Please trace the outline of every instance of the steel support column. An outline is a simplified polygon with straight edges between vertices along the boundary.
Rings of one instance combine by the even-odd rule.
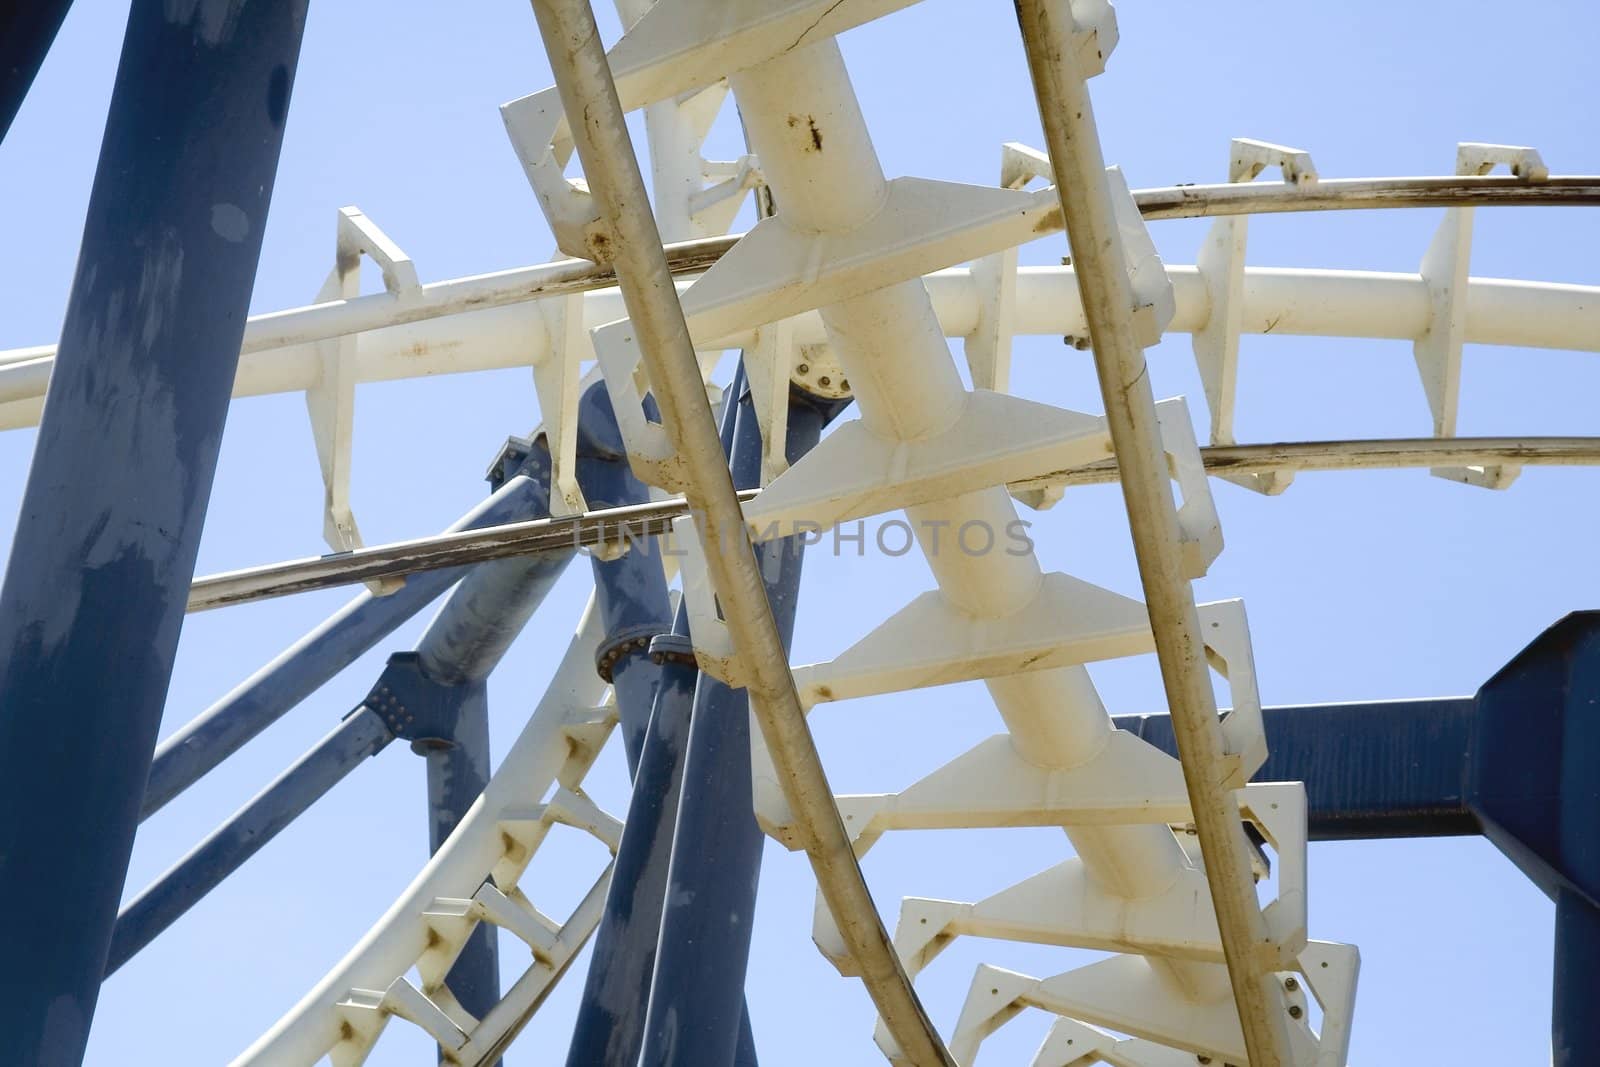
[[[426,762],[429,842],[430,854],[438,851],[485,788],[492,772],[487,700],[487,678],[570,562],[571,551],[497,560],[474,567],[456,588],[422,636],[414,652],[393,655],[367,705],[382,711],[406,706],[406,713],[389,724]],[[477,926],[445,978],[452,995],[473,1017],[482,1019],[500,1000],[498,938],[490,924]],[[549,514],[551,467],[548,451],[513,440],[489,474],[493,485],[509,462],[532,484],[530,518]]]
[[[681,605],[668,626],[658,626],[653,634],[639,626],[612,629],[612,643],[629,646],[611,667],[620,713],[623,708],[623,659],[650,664],[656,683],[645,732],[628,752],[634,784],[603,917],[594,937],[594,950],[567,1057],[568,1067],[635,1067],[643,1039],[645,1009],[649,1001],[681,785],[683,760],[699,674],[694,662],[685,609]],[[614,563],[596,562],[597,595],[603,609],[625,586],[620,564],[631,564],[639,573],[662,573],[656,554],[635,549]],[[742,367],[726,396],[722,417],[722,442],[731,452],[743,375]],[[616,435],[609,400],[602,391],[594,396],[594,407],[604,411],[607,428]],[[612,441],[616,465],[628,469],[619,433]],[[597,497],[587,482],[582,491],[592,504]],[[581,424],[591,434],[599,418]],[[644,674],[638,665],[627,668],[631,673]],[[580,460],[580,480],[586,473]]]
[[[753,1067],[756,1057],[743,993],[764,837],[753,816],[748,695],[702,674],[695,694],[653,978],[639,1067],[685,1063]],[[792,639],[804,550],[803,538],[792,537],[758,545],[756,552],[776,623],[787,650]],[[786,449],[790,464],[814,448],[826,423],[848,404],[795,393],[790,405]],[[736,489],[758,488],[762,461],[761,432],[747,393],[740,398],[730,463]]]
[[[84,1053],[182,623],[265,226],[305,18],[306,0],[260,5],[187,5],[135,0],[130,13],[73,287],[0,602],[0,748],[7,762],[0,776],[0,837],[0,910],[29,918],[7,932],[7,966],[26,978],[4,1000],[0,1020],[13,1064],[76,1064]]]
[[[32,2],[10,5],[0,29],[0,143],[4,140],[71,6],[71,0],[32,0]]]

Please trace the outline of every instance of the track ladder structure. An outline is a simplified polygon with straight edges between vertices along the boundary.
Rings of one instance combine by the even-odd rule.
[[[1330,466],[1405,465],[1418,454],[1444,478],[1504,490],[1517,474],[1517,449],[1455,438],[1462,348],[1466,342],[1586,348],[1600,327],[1594,289],[1469,278],[1472,205],[1494,196],[1577,203],[1600,199],[1595,180],[1554,178],[1533,149],[1466,143],[1436,196],[1457,198],[1415,277],[1246,268],[1249,212],[1387,206],[1382,184],[1327,181],[1302,150],[1242,139],[1230,145],[1229,185],[1138,193],[1101,160],[1088,108],[1076,109],[1072,158],[1010,143],[995,188],[883,174],[834,35],[908,6],[913,0],[663,0],[623,6],[631,26],[606,55],[621,110],[646,110],[660,229],[681,242],[725,232],[750,189],[765,189],[777,212],[677,273],[676,293],[703,372],[725,348],[743,347],[764,442],[782,442],[790,383],[856,400],[858,412],[791,467],[769,446],[761,492],[744,505],[744,528],[757,540],[903,511],[938,582],[829,661],[790,668],[800,708],[981,679],[1007,729],[901,789],[831,798],[855,858],[892,830],[1060,826],[1072,848],[1032,877],[978,901],[907,898],[893,924],[894,974],[865,963],[841,928],[860,924],[818,896],[813,939],[842,974],[908,985],[961,935],[1113,952],[1090,966],[1039,977],[981,965],[959,1016],[926,1035],[936,1061],[972,1064],[985,1037],[1027,1007],[1059,1016],[1033,1063],[1164,1067],[1203,1062],[1341,1067],[1348,1048],[1359,960],[1354,946],[1309,937],[1306,799],[1301,783],[1251,781],[1268,754],[1245,608],[1237,599],[1195,606],[1190,588],[1223,549],[1206,468],[1231,448],[1240,334],[1271,331],[1410,338],[1435,438],[1363,460],[1352,447]],[[587,615],[548,693],[471,814],[363,941],[237,1064],[361,1064],[391,1019],[422,1027],[453,1063],[492,1063],[536,1010],[596,926],[610,868],[565,922],[538,912],[522,874],[552,824],[580,827],[616,850],[621,825],[586,797],[581,782],[616,721],[592,662],[598,632]],[[576,397],[588,362],[602,369],[636,474],[665,493],[692,492],[672,412],[650,414],[652,340],[621,299],[654,280],[610,272],[617,221],[587,183],[566,176],[578,136],[561,101],[570,83],[505,104],[505,126],[561,251],[599,267],[564,266],[561,292],[466,310],[406,275],[406,315],[344,334],[342,387],[376,378],[419,330],[449,331],[476,315],[469,363],[532,362],[554,464],[553,498],[582,513],[573,473]],[[1148,453],[1138,491],[1171,516],[1160,537],[1134,525],[1148,604],[1094,585],[995,541],[1081,482],[1136,477],[1132,430]],[[1130,378],[1104,413],[1069,411],[1009,393],[1012,339],[1051,332],[1095,352],[1103,384],[1115,380],[1117,347],[1132,361],[1170,332],[1190,332],[1211,418],[1204,449],[1183,398],[1141,404]],[[1117,45],[1115,14],[1107,0],[1041,0],[1018,4],[1042,107],[1066,94],[1081,100]],[[1086,665],[1155,652],[1161,660],[1184,758],[1113,728]],[[754,675],[691,516],[677,519],[683,587],[700,668],[736,687]],[[481,1020],[460,1010],[443,979],[474,926],[487,921],[527,944],[529,970]],[[820,830],[794,807],[789,765],[752,729],[756,819],[776,841],[817,854]],[[1218,215],[1197,266],[1165,266],[1147,229],[1151,219]],[[1260,493],[1279,494],[1307,462],[1286,446],[1218,473]],[[29,419],[27,384],[48,351],[0,354],[0,421]],[[731,163],[702,160],[699,146],[728,97],[736,102],[752,151]],[[410,262],[356,211],[341,223],[341,257],[361,243],[389,264]],[[1073,266],[1019,269],[1017,246],[1068,230]],[[286,357],[311,345],[284,314],[254,351]],[[329,529],[358,544],[343,488],[330,483]],[[924,1063],[884,1024],[875,1039],[891,1063]],[[541,20],[568,17],[584,3],[535,0]],[[1207,669],[1226,679],[1232,707],[1218,715]],[[970,389],[950,353],[946,337],[963,338]],[[1278,893],[1262,907],[1256,894],[1271,862]],[[535,351],[503,352],[530,322]],[[1282,171],[1282,186],[1249,185],[1269,167]],[[1107,239],[1079,253],[1090,223]]]

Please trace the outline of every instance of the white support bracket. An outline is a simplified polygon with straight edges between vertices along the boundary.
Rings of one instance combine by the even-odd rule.
[[[1190,819],[1181,770],[1176,761],[1131,735],[1122,735],[1083,770],[1043,771],[1004,751],[1006,737],[992,738],[901,794],[837,798],[849,831],[865,830],[854,840],[860,857],[888,830],[1052,826],[1069,827],[1184,822]],[[1210,898],[1203,866],[1184,866],[1173,884],[1157,895],[1130,900],[1092,878],[1081,859],[1072,858],[976,903],[916,898],[904,899],[894,944],[912,978],[960,935],[1215,963],[1226,962],[1212,910],[1196,904]],[[1235,792],[1242,818],[1258,827],[1279,857],[1278,896],[1264,908],[1270,941],[1258,949],[1257,966],[1263,970],[1291,967],[1307,944],[1306,792],[1300,782],[1251,784]],[[813,939],[822,954],[846,975],[851,963],[829,911],[819,897],[814,910]],[[1018,775],[1026,788],[999,787],[999,798],[983,792],[1004,780],[986,772]]]
[[[1033,1058],[1031,1067],[1086,1067],[1091,1064],[1102,1063],[1115,1067],[1195,1067],[1197,1057],[1192,1053],[1136,1038],[1119,1039],[1114,1035],[1071,1019],[1058,1018]]]
[[[682,600],[688,616],[696,661],[701,670],[732,688],[744,688],[748,682],[731,633],[726,624],[710,578],[703,549],[696,531],[693,516],[686,516],[673,521],[671,537],[678,556],[682,587]],[[761,736],[758,728],[752,736]]]
[[[356,335],[347,335],[315,343],[322,368],[316,384],[306,391],[306,402],[324,487],[324,539],[335,552],[350,551],[364,546],[351,506],[349,494],[354,407]],[[351,299],[360,296],[360,258],[370,257],[381,269],[384,288],[400,305],[418,300],[422,290],[412,260],[357,207],[340,208],[337,218],[335,265],[317,295],[317,303]],[[403,578],[376,579],[366,585],[377,596],[399,589]]]
[[[1105,1057],[1105,1063],[1159,1067],[1184,1061],[1155,1055],[1158,1048],[1183,1050],[1191,1064],[1198,1055],[1220,1063],[1244,1064],[1248,1061],[1236,1011],[1231,996],[1201,1004],[1187,999],[1140,958],[1123,954],[1044,980],[985,964],[977,968],[951,1044],[951,1053],[958,1063],[971,1066],[984,1039],[1026,1008],[1035,1007],[1081,1024],[1091,1023],[1135,1036],[1146,1044],[1107,1049],[1119,1058]],[[1344,994],[1353,992],[1359,958],[1352,946],[1311,941],[1290,970],[1279,972],[1293,1067],[1344,1067],[1352,1000]],[[1304,987],[1310,985],[1324,1014],[1321,1036],[1311,1030]],[[1073,1047],[1048,1039],[1035,1063],[1057,1063],[1043,1057],[1047,1050]],[[1064,1031],[1074,1044],[1089,1037],[1070,1027]],[[1065,1063],[1096,1062],[1082,1058]]]
[[[683,309],[692,335],[700,342],[722,337],[839,302],[1019,244],[1059,228],[1059,208],[1052,189],[1031,193],[910,177],[890,180],[886,199],[877,214],[848,233],[819,234],[793,227],[782,212],[761,220],[683,294]]]
[[[1433,436],[1444,438],[1456,436],[1462,356],[1467,322],[1467,296],[1474,208],[1449,208],[1424,257],[1420,270],[1429,292],[1431,315],[1427,331],[1414,344],[1414,356],[1433,418]],[[1458,144],[1456,172],[1463,175],[1489,174],[1497,165],[1506,165],[1517,178],[1529,183],[1546,182],[1550,172],[1533,148],[1476,143]],[[1517,466],[1497,465],[1433,468],[1434,476],[1491,489],[1506,489],[1521,471]]]
[[[534,304],[550,342],[533,363],[532,372],[544,433],[552,462],[549,500],[552,516],[581,514],[588,509],[576,475],[576,451],[582,363],[594,355],[589,336],[583,325],[584,294],[575,293]]]
[[[913,0],[659,0],[633,24],[607,55],[624,112],[675,98],[692,105],[694,91],[710,88],[729,75],[786,51],[832,36],[912,4]],[[566,178],[564,171],[573,153],[573,140],[555,87],[502,104],[501,111],[510,139],[563,253],[603,263],[610,259],[601,221],[585,182]],[[714,204],[699,210],[718,211]]]
[[[1175,314],[1176,304],[1174,290],[1132,192],[1119,166],[1111,166],[1106,171],[1115,220],[1134,299],[1133,315],[1136,337],[1141,346],[1148,348],[1158,343]],[[1021,190],[1035,178],[1050,180],[1054,173],[1046,153],[1016,142],[1008,142],[1002,148],[1001,186],[1009,190]],[[1092,0],[1086,4],[1072,4],[1076,16],[1079,6],[1098,7],[1103,0]]]
[[[1248,227],[1248,215],[1219,218],[1212,225],[1198,256],[1198,267],[1208,295],[1209,311],[1205,324],[1193,334],[1193,348],[1211,416],[1210,443],[1216,446],[1234,444],[1234,415]],[[1308,152],[1262,141],[1241,138],[1231,141],[1228,180],[1232,183],[1250,182],[1271,166],[1279,169],[1286,183],[1299,186],[1313,185],[1319,177]],[[1294,476],[1287,471],[1264,474],[1226,475],[1228,481],[1267,495],[1276,495],[1286,489]]]
[[[843,521],[945,499],[992,486],[1082,466],[1109,458],[1112,451],[1102,418],[981,389],[967,394],[965,406],[953,423],[939,433],[913,440],[889,439],[874,434],[860,419],[843,423],[745,507],[747,524],[758,541],[788,536],[805,526],[817,532]]]
[[[973,331],[964,338],[964,351],[974,389],[1008,392],[1013,337],[1015,329],[1016,280],[1019,251],[1012,245],[973,262],[972,275],[978,294],[978,319]],[[1039,172],[1036,168],[1018,167],[1012,163],[1013,153],[1038,154],[1020,144],[1009,143],[1002,146],[1001,188],[1020,192]],[[1049,171],[1047,158],[1043,167]]]
[[[923,594],[830,662],[795,668],[793,677],[803,705],[1055,668],[1150,652],[1154,647],[1143,604],[1059,572],[1046,573],[1039,593],[1028,606],[1001,620],[979,620],[953,610],[937,591]],[[1141,742],[1132,754],[1116,758],[1153,764],[1136,774],[1123,765],[1102,780],[1089,769],[1049,772],[1008,760],[1004,772],[981,771],[981,781],[965,784],[965,756],[934,775],[925,789],[934,799],[933,819],[952,819],[951,806],[941,798],[953,792],[962,798],[960,825],[980,825],[990,805],[1002,815],[990,825],[1018,825],[1012,812],[1037,809],[1050,798],[1070,798],[1077,821],[1093,823],[1097,791],[1111,798],[1112,821],[1137,822],[1116,801],[1126,794],[1117,781],[1142,782],[1146,772],[1158,781],[1165,758]],[[1228,681],[1233,707],[1223,716],[1224,762],[1220,769],[1228,788],[1241,789],[1266,760],[1267,748],[1243,601],[1227,600],[1198,606],[1209,661]],[[766,747],[757,733],[752,736],[752,780],[756,818],[764,831],[790,848],[798,847],[789,811]],[[880,808],[894,805],[886,800],[863,801],[839,798],[846,821],[870,841]],[[1184,808],[1163,811],[1159,821],[1178,821],[1188,802],[1179,777],[1171,797]],[[914,798],[922,783],[907,791],[905,825],[918,827]],[[1131,743],[1111,735],[1119,753]],[[1145,807],[1158,807],[1160,802],[1147,796]],[[845,810],[863,802],[869,806],[861,811]]]
[[[793,320],[781,319],[758,328],[755,344],[745,347],[743,362],[761,435],[762,455],[761,485],[767,486],[789,469],[786,450],[791,373],[798,349],[793,339]]]
[[[715,183],[690,194],[687,205],[689,216],[696,225],[709,233],[723,233],[731,226],[747,193],[766,185],[757,157],[747,154],[734,161],[703,161],[703,177]]]

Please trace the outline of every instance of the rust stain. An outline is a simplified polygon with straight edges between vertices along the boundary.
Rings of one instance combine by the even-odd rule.
[[[790,129],[798,129],[803,120],[809,132],[812,146],[808,151],[822,152],[823,144],[823,138],[814,116],[808,115],[803,119],[799,115],[790,114],[785,122]]]

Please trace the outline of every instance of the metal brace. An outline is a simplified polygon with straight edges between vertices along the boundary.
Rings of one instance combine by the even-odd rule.
[[[1233,445],[1233,426],[1248,226],[1248,216],[1235,216],[1215,220],[1199,253],[1198,266],[1208,293],[1210,309],[1205,325],[1193,334],[1193,347],[1211,415],[1210,442],[1215,445]],[[1313,185],[1319,178],[1310,156],[1306,151],[1241,137],[1231,142],[1228,181],[1236,183],[1251,182],[1269,167],[1277,167],[1288,184],[1300,186]],[[1225,475],[1227,481],[1266,495],[1282,493],[1292,481],[1293,472],[1272,472],[1263,474]]]
[[[345,335],[315,343],[322,369],[316,384],[306,391],[306,401],[324,486],[324,539],[335,552],[350,551],[364,546],[349,498],[357,335]],[[384,232],[355,206],[340,208],[337,220],[335,265],[317,295],[317,303],[356,298],[360,293],[360,260],[365,255],[380,267],[385,289],[402,305],[420,298],[421,287],[412,261]],[[365,583],[375,596],[388,594],[403,586],[403,578],[385,578]]]
[[[1414,343],[1414,356],[1432,414],[1434,436],[1443,438],[1455,436],[1459,401],[1459,386],[1467,316],[1467,298],[1474,208],[1449,208],[1423,259],[1420,271],[1430,293],[1431,319],[1426,333]],[[1484,175],[1503,164],[1526,183],[1547,181],[1549,172],[1537,151],[1533,148],[1468,142],[1457,145],[1457,175]],[[1499,465],[1431,469],[1435,476],[1492,489],[1506,489],[1520,473],[1520,467]]]
[[[595,357],[588,333],[584,328],[584,294],[575,294],[537,302],[536,307],[548,339],[544,354],[533,363],[532,372],[543,428],[552,462],[550,502],[552,515],[578,515],[588,509],[577,479],[576,452],[581,363]]]

